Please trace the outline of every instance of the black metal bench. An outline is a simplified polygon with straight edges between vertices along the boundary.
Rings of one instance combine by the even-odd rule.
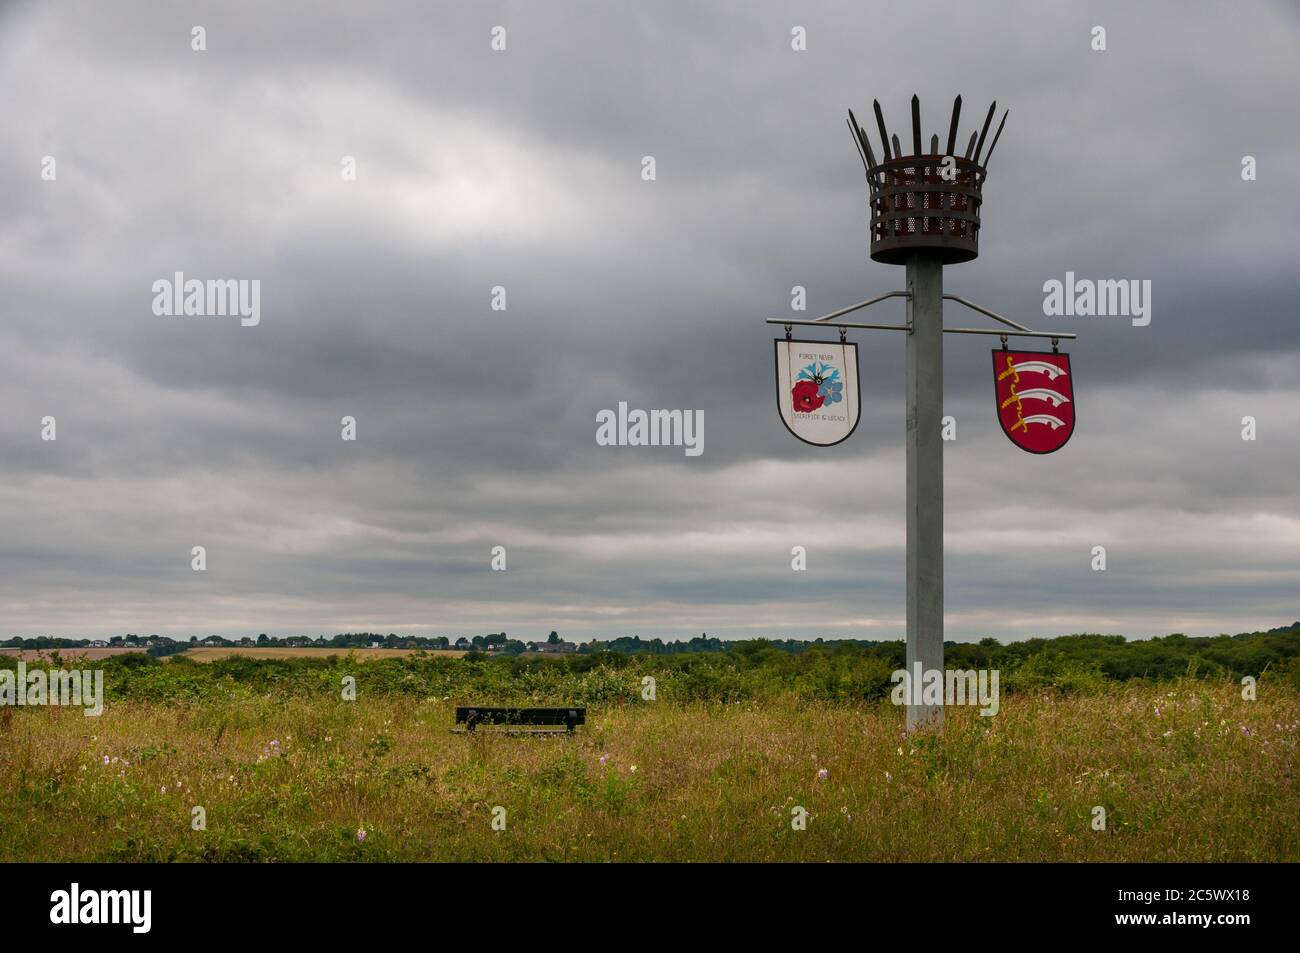
[[[456,725],[465,725],[465,729],[452,729],[472,733],[480,725],[494,725],[505,726],[506,733],[539,734],[572,733],[577,725],[585,724],[586,709],[582,707],[545,708],[495,707],[473,707],[465,706],[456,708]]]

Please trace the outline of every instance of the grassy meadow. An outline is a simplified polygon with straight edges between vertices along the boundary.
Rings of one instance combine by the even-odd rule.
[[[643,860],[666,861],[1300,861],[1300,689],[1293,678],[1262,673],[1256,701],[1243,700],[1239,682],[1226,676],[1112,680],[1073,675],[1043,685],[1042,670],[1005,674],[1000,713],[982,718],[974,708],[949,708],[943,731],[904,734],[902,710],[889,703],[879,667],[854,656],[814,658],[777,671],[729,655],[644,658],[498,660],[417,656],[395,660],[218,659],[204,664],[136,655],[106,662],[105,711],[95,719],[74,708],[0,708],[0,861],[314,861]],[[455,704],[587,703],[589,723],[572,737],[524,738],[481,730],[473,736],[450,734]],[[357,698],[345,702],[338,686],[348,672],[357,678]],[[656,700],[642,700],[645,676],[656,679]],[[205,809],[206,830],[191,829],[195,806]],[[807,810],[805,830],[791,828],[794,808]],[[1092,829],[1096,806],[1106,810],[1106,830]],[[505,830],[492,827],[497,807],[504,808]]]

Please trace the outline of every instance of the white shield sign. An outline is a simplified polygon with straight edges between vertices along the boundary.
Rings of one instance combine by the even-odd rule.
[[[801,441],[818,446],[831,446],[843,441],[856,429],[860,413],[860,394],[856,345],[852,343],[791,340],[777,338],[775,342],[776,385],[779,410],[787,429]]]

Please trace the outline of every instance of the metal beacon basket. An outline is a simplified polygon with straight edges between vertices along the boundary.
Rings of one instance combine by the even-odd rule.
[[[859,149],[870,188],[870,255],[875,262],[904,265],[911,255],[920,252],[940,257],[944,265],[972,261],[977,257],[983,184],[987,174],[987,163],[1003,127],[1000,123],[983,164],[979,161],[996,105],[992,105],[978,138],[973,131],[964,155],[954,152],[961,105],[959,96],[954,105],[946,151],[940,151],[938,136],[931,136],[929,152],[922,151],[918,98],[912,97],[913,155],[904,155],[897,135],[888,136],[878,101],[874,106],[884,159],[878,163],[867,134],[850,111],[849,125]]]

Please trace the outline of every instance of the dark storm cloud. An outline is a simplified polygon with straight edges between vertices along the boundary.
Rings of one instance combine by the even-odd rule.
[[[1300,144],[1280,91],[1297,88],[1297,17],[1286,5],[1132,4],[816,4],[737,4],[15,4],[0,14],[0,79],[18,96],[0,120],[0,275],[8,301],[0,338],[5,413],[0,419],[0,633],[416,631],[594,635],[900,635],[902,623],[902,341],[886,333],[860,336],[865,411],[852,440],[822,452],[795,443],[773,412],[770,316],[788,315],[791,286],[808,288],[809,317],[903,285],[902,271],[867,259],[865,184],[842,117],[878,98],[902,139],[910,94],[921,95],[925,133],[944,131],[953,94],[964,95],[963,140],[994,98],[1012,110],[989,175],[980,261],[947,269],[945,287],[1031,325],[1073,330],[1080,427],[1063,453],[1031,460],[1006,443],[989,408],[988,339],[947,340],[946,405],[960,431],[947,450],[948,636],[1239,630],[1296,618],[1297,448],[1296,185],[1284,174]],[[595,413],[617,406],[704,409],[704,453],[596,446]],[[260,280],[263,321],[154,316],[151,283],[174,274]],[[1151,326],[1116,318],[1045,318],[1042,283],[1066,275],[1152,281]],[[491,546],[507,546],[509,571],[487,571]],[[210,551],[206,576],[188,569],[194,544]],[[791,546],[808,547],[809,572],[789,570]],[[358,418],[358,443],[338,439],[342,415]],[[57,416],[59,441],[39,441],[39,420]],[[1259,418],[1259,441],[1240,440],[1242,415]],[[1259,182],[1240,181],[1244,154],[1259,159]],[[1107,573],[1089,570],[1092,546],[1108,547]],[[57,182],[39,180],[41,156],[58,158]],[[357,157],[358,181],[340,181],[341,156]],[[506,26],[508,51],[490,51],[489,29]],[[640,181],[641,156],[656,156],[658,181]],[[1093,25],[1108,29],[1106,53],[1088,49]],[[808,28],[808,51],[789,49],[794,24]],[[207,52],[189,49],[193,25],[207,28]],[[488,308],[495,285],[507,288],[508,310]],[[898,302],[877,306],[879,319],[901,318]],[[950,324],[985,322],[953,306]]]

